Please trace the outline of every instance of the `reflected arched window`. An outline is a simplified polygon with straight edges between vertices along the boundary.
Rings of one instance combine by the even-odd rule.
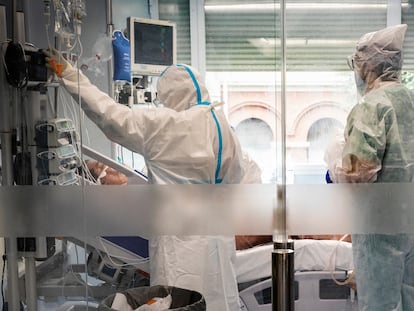
[[[272,131],[268,124],[261,120],[256,118],[249,118],[239,123],[235,128],[237,136],[243,148],[250,149],[265,149],[270,148],[273,137]]]
[[[338,135],[342,135],[344,126],[338,121],[334,119],[329,118],[325,118],[317,121],[313,123],[308,132],[307,139],[309,143],[308,156],[308,162],[324,162],[324,157],[325,151],[329,143],[336,139]]]
[[[256,118],[249,118],[239,123],[235,129],[236,134],[244,151],[248,152],[249,154],[256,162],[262,170],[262,183],[275,183],[276,167],[274,152],[272,150],[273,134],[269,125],[265,122]]]

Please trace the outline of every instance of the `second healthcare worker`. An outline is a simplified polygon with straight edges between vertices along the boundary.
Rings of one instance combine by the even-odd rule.
[[[354,55],[350,59],[350,66],[354,70],[357,89],[361,96],[360,102],[354,107],[348,117],[344,135],[345,139],[340,159],[327,156],[330,176],[334,182],[369,183],[411,182],[413,178],[414,152],[414,93],[401,84],[401,75],[403,59],[402,50],[407,25],[396,25],[378,31],[365,34],[358,41]],[[414,237],[411,233],[391,234],[383,234],[379,228],[378,234],[353,234],[352,239],[357,286],[358,304],[360,310],[386,311],[395,310],[414,310]],[[381,206],[382,209],[392,209],[396,206]],[[364,205],[357,208],[363,209]]]

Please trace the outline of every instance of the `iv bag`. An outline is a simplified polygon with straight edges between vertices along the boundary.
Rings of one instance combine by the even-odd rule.
[[[114,78],[113,76],[114,81],[131,81],[130,58],[130,43],[128,39],[124,35],[121,31],[117,30],[118,31],[114,31],[112,43],[114,56]]]
[[[96,76],[104,75],[105,69],[104,63],[108,62],[112,57],[112,42],[111,38],[104,34],[100,34],[97,40],[92,48],[92,54],[88,57],[81,60],[80,67],[84,72],[88,71],[92,72]]]

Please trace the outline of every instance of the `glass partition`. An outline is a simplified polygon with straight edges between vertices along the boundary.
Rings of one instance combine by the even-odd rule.
[[[116,308],[115,293],[128,293],[126,302],[133,310],[155,297],[165,298],[172,293],[172,306],[194,305],[197,310],[275,310],[280,307],[299,310],[357,310],[358,306],[401,305],[410,304],[410,274],[393,270],[396,265],[409,267],[413,238],[411,155],[411,107],[391,110],[410,100],[409,90],[413,89],[413,10],[411,1],[366,0],[345,2],[292,0],[194,1],[168,0],[150,1],[87,1],[33,2],[22,5],[26,20],[16,13],[21,33],[12,33],[9,23],[12,5],[0,5],[0,40],[3,44],[2,63],[6,70],[0,74],[0,137],[1,143],[0,234],[3,242],[2,299],[10,310],[68,310],[97,310],[98,305]],[[408,24],[403,47],[402,83],[407,89],[393,90],[377,98],[388,100],[381,108],[359,95],[353,68],[359,68],[355,51],[358,40],[364,34],[400,23]],[[167,84],[168,71],[151,75],[135,73],[125,78],[114,78],[123,59],[114,38],[128,44],[128,17],[168,21],[176,23],[177,71]],[[53,61],[48,65],[57,72],[52,80],[44,70],[46,61],[40,49],[55,46],[72,65],[64,69],[62,78]],[[396,300],[387,294],[376,296],[388,284],[404,288]],[[361,154],[382,164],[369,170],[370,161],[356,161]],[[27,72],[19,72],[19,57],[28,60]],[[366,107],[372,114],[361,118],[356,107]],[[184,112],[170,105],[189,101]],[[392,283],[399,272],[404,284]],[[354,165],[354,172],[346,171],[346,164]],[[189,83],[181,94],[173,93]],[[368,171],[370,179],[357,174]],[[392,36],[393,51],[399,48]],[[179,83],[172,79],[184,73]],[[174,95],[162,97],[166,89]],[[39,15],[44,19],[39,31]],[[26,28],[26,40],[20,36]],[[343,153],[344,137],[348,142]],[[204,114],[193,113],[204,108]]]
[[[216,92],[220,98],[227,98],[227,102],[236,108],[229,110],[229,117],[234,123],[241,142],[253,155],[264,171],[264,182],[280,183],[280,175],[271,173],[275,166],[265,156],[273,128],[280,126],[282,116],[280,104],[286,103],[285,125],[286,145],[281,152],[286,154],[286,180],[287,228],[296,245],[310,241],[332,246],[337,250],[343,247],[345,258],[352,259],[339,269],[338,276],[342,281],[351,274],[351,281],[338,282],[322,272],[319,277],[334,287],[337,295],[344,295],[335,302],[337,308],[356,308],[355,291],[349,289],[356,284],[351,273],[354,269],[350,240],[353,233],[386,233],[411,232],[412,228],[406,202],[410,200],[407,192],[402,200],[400,189],[410,189],[411,185],[392,184],[328,185],[327,176],[330,152],[338,152],[338,148],[332,149],[332,143],[342,140],[349,113],[360,99],[356,93],[354,72],[347,66],[347,58],[354,53],[357,41],[363,34],[401,23],[408,23],[404,50],[403,83],[410,88],[411,38],[410,16],[411,4],[405,0],[397,3],[386,1],[353,1],[345,3],[326,1],[315,3],[307,1],[262,1],[258,2],[240,1],[205,1],[206,21],[206,57],[207,77],[211,76],[212,85],[219,79],[222,85]],[[337,253],[332,249],[329,265],[320,270],[332,272],[335,268],[332,259]],[[299,296],[295,297],[295,308],[303,308],[308,303]],[[336,308],[323,298],[318,307]],[[285,5],[285,22],[281,24],[281,5]],[[281,138],[274,135],[276,148],[280,148]],[[276,115],[270,122],[263,111]],[[277,162],[278,156],[277,150],[269,157]],[[286,60],[283,64],[283,43],[286,49]],[[296,269],[300,269],[301,261],[295,260]],[[281,29],[285,29],[284,42],[279,41],[283,34]],[[297,274],[297,279],[307,276]],[[268,93],[269,80],[272,90]],[[389,205],[395,206],[391,213]]]

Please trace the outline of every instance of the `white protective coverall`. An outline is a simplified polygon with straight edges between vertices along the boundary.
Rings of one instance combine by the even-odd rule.
[[[358,42],[352,60],[357,86],[361,96],[360,102],[350,112],[345,129],[341,155],[338,160],[333,154],[338,154],[337,150],[328,150],[326,157],[331,178],[335,182],[363,183],[368,182],[411,182],[413,178],[414,152],[414,93],[401,84],[402,48],[407,25],[397,25],[363,35]],[[414,238],[412,234],[353,234],[352,239],[357,286],[358,304],[360,310],[388,311],[393,310],[414,310]]]
[[[132,109],[118,103],[91,83],[88,78],[81,74],[78,88],[77,71],[66,63],[61,80],[69,93],[77,100],[80,92],[84,112],[105,134],[111,140],[143,156],[148,170],[148,182],[154,184],[171,184],[260,183],[260,169],[242,150],[233,130],[229,125],[222,110],[211,107],[209,94],[198,72],[186,65],[175,65],[167,68],[158,79],[157,90],[158,98],[165,107],[153,109]],[[239,310],[238,288],[233,263],[235,259],[235,237],[211,236],[163,236],[150,238],[150,275],[151,285],[168,285],[199,291],[205,298],[208,310],[214,311]],[[54,50],[48,57],[59,60]]]

